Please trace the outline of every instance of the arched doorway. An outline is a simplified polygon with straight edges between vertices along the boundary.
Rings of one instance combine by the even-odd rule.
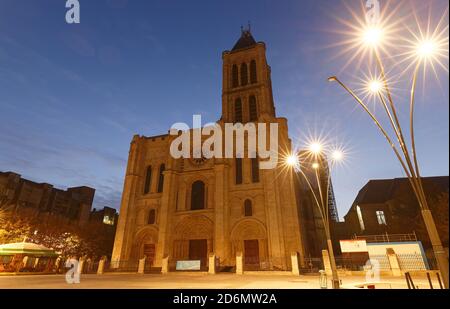
[[[243,261],[245,270],[257,270],[270,268],[270,264],[268,262],[267,237],[266,230],[263,224],[255,219],[244,219],[237,223],[232,230],[231,234],[232,250],[232,255],[235,256],[238,252],[242,252],[244,260]]]
[[[174,262],[184,260],[200,260],[202,268],[206,268],[207,262],[208,254],[213,251],[213,234],[214,228],[213,223],[210,219],[203,215],[193,215],[185,218],[178,223],[175,228],[173,240],[172,258]]]
[[[156,247],[158,240],[158,231],[154,226],[150,226],[144,228],[137,232],[134,243],[132,256],[134,260],[139,260],[146,256],[146,265],[153,266],[155,258],[156,252]]]

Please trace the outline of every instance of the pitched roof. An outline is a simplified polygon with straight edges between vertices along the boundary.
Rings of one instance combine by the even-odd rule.
[[[249,48],[255,46],[257,43],[253,37],[250,31],[251,30],[242,30],[242,32],[241,36],[234,46],[232,50],[233,51]]]
[[[394,198],[399,190],[405,190],[412,191],[409,193],[414,194],[407,178],[396,178],[394,179],[388,179],[370,180],[359,192],[353,204],[353,205],[364,204],[377,204],[384,203]],[[426,177],[422,178],[422,182],[425,189],[431,189],[435,186],[439,191],[449,191],[449,176],[441,176],[439,177]]]

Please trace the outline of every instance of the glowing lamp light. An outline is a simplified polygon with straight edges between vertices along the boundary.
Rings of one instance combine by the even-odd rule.
[[[376,80],[373,80],[368,83],[368,88],[370,92],[375,93],[379,93],[381,91],[382,87],[382,83],[380,81]]]
[[[369,46],[378,46],[381,41],[383,36],[383,32],[381,28],[375,27],[371,27],[364,30],[362,35],[362,39],[363,43]]]
[[[298,158],[297,156],[293,155],[289,155],[286,159],[286,164],[289,166],[294,167],[298,166],[299,163]]]
[[[344,156],[343,152],[339,150],[335,150],[334,152],[333,150],[332,157],[331,155],[333,161],[338,162],[338,161],[342,161],[342,160]]]
[[[313,163],[312,166],[312,168],[317,170],[317,168],[318,170],[320,166],[319,163]]]
[[[320,154],[322,150],[322,145],[318,143],[314,143],[312,144],[311,144],[309,148],[312,153],[315,154]]]
[[[434,55],[436,51],[436,43],[431,40],[427,40],[420,42],[417,47],[417,55],[422,58],[427,58]]]

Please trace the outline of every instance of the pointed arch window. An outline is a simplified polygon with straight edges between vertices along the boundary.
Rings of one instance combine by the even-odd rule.
[[[257,106],[256,97],[253,95],[252,94],[249,98],[249,120],[251,121],[255,121],[258,119]]]
[[[158,193],[162,193],[163,192],[164,180],[164,174],[163,174],[165,170],[165,164],[162,164],[160,167],[159,174],[158,189]]]
[[[237,98],[235,102],[235,122],[240,123],[242,123],[243,119],[242,114],[242,102],[240,98]]]
[[[151,209],[149,212],[148,220],[148,224],[151,225],[155,224],[156,222],[156,211],[155,209]]]
[[[240,71],[241,77],[241,86],[246,86],[248,83],[248,67],[246,63],[243,63],[241,66],[241,73]]]
[[[254,60],[252,60],[250,64],[250,83],[252,84],[257,83],[257,74],[256,61]]]
[[[235,161],[235,181],[237,185],[242,184],[243,180],[242,169],[243,171],[242,164],[242,158],[236,158]]]
[[[191,210],[198,210],[205,209],[205,186],[204,182],[200,181],[197,181],[192,184],[191,195]]]
[[[244,215],[245,217],[249,217],[253,215],[252,203],[251,200],[247,199],[246,201],[245,199],[244,206]]]
[[[150,191],[151,186],[152,168],[151,166],[148,166],[146,171],[146,175],[144,187],[144,194],[148,194]]]
[[[235,88],[239,86],[239,78],[238,67],[237,65],[233,65],[232,68],[232,87]]]

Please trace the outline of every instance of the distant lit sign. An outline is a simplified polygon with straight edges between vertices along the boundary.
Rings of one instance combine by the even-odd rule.
[[[192,260],[188,261],[177,261],[176,266],[176,270],[200,270],[201,268],[201,261],[199,260]]]
[[[341,240],[340,242],[341,252],[344,253],[368,252],[366,240]]]

